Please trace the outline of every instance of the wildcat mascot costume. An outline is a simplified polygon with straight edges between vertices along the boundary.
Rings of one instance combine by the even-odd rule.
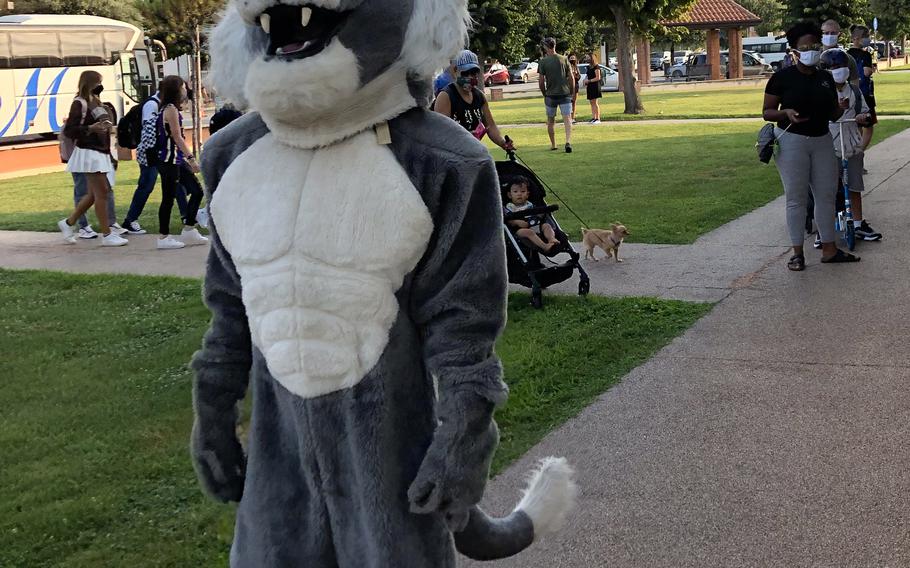
[[[220,94],[254,110],[209,139],[203,158],[213,229],[204,295],[214,319],[195,358],[193,456],[202,484],[217,500],[239,502],[230,565],[247,568],[291,567],[446,568],[455,565],[455,550],[477,560],[513,556],[562,523],[576,496],[572,470],[561,458],[543,459],[515,512],[503,519],[490,518],[478,508],[499,436],[492,411],[508,397],[494,343],[505,322],[506,280],[498,180],[488,151],[455,122],[425,109],[431,78],[464,45],[469,17],[465,0],[232,0],[211,38],[212,83]],[[237,435],[238,403],[252,389],[252,413],[246,455]]]

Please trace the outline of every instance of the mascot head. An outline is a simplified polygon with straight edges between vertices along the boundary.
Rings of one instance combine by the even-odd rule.
[[[210,39],[212,63],[209,81],[220,95],[259,112],[271,130],[283,140],[294,145],[315,146],[328,144],[395,116],[414,106],[426,104],[433,74],[447,65],[450,58],[465,46],[469,19],[466,0],[231,0]]]

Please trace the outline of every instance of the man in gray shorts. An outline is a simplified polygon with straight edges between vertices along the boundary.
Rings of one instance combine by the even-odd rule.
[[[567,58],[555,52],[556,42],[554,38],[548,37],[543,40],[542,45],[547,55],[539,62],[539,87],[544,97],[547,116],[548,132],[552,150],[556,150],[555,135],[555,117],[558,106],[564,122],[566,140],[565,149],[566,153],[572,153],[571,138],[572,124],[571,120],[572,110],[572,96],[577,88]]]

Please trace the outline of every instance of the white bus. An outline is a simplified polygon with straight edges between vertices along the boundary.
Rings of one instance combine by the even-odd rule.
[[[79,76],[85,69],[101,72],[105,89],[101,97],[118,119],[151,92],[158,81],[151,48],[145,44],[141,30],[131,24],[101,17],[77,15],[11,15],[0,17],[0,142],[15,137],[34,135],[51,137],[62,128],[77,90]]]
[[[744,50],[751,51],[759,54],[765,62],[771,66],[774,71],[780,70],[781,62],[786,58],[788,45],[786,38],[777,39],[772,33],[767,36],[755,37],[747,37],[742,39],[742,46]]]

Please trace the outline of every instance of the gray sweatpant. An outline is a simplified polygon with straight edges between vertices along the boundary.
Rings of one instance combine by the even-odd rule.
[[[776,133],[780,147],[775,161],[784,187],[786,202],[788,232],[793,246],[801,246],[804,242],[804,233],[810,186],[814,189],[813,194],[815,205],[814,215],[822,242],[828,243],[836,240],[835,222],[836,212],[836,198],[839,170],[839,162],[835,155],[832,138],[829,133],[818,137],[808,137],[787,132],[777,128]]]

